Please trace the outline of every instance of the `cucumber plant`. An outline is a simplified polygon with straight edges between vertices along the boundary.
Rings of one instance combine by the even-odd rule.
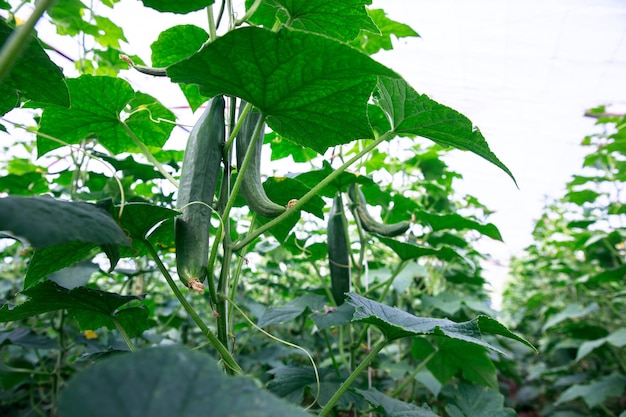
[[[441,146],[469,150],[512,176],[467,117],[418,93],[397,73],[370,56],[392,45],[392,37],[417,36],[416,31],[369,7],[370,1],[247,1],[245,10],[237,10],[225,0],[216,14],[212,0],[189,2],[144,0],[144,5],[163,13],[207,12],[207,30],[190,24],[174,26],[154,36],[152,66],[122,53],[123,34],[114,40],[116,25],[79,2],[38,2],[33,21],[46,11],[61,33],[91,35],[98,48],[86,50],[77,64],[85,73],[68,79],[48,57],[38,40],[29,38],[33,24],[16,28],[12,13],[1,26],[6,55],[0,55],[0,75],[8,71],[0,108],[6,113],[17,105],[37,110],[35,148],[41,167],[27,161],[7,167],[10,177],[3,184],[29,184],[21,192],[96,201],[116,220],[109,227],[129,238],[118,241],[71,241],[84,222],[81,218],[60,233],[70,236],[62,244],[35,248],[27,270],[15,272],[24,289],[20,299],[12,293],[0,310],[0,322],[35,321],[42,315],[60,312],[50,319],[60,335],[55,342],[57,365],[95,350],[94,361],[121,343],[140,354],[141,367],[108,358],[73,377],[79,361],[50,370],[42,364],[42,379],[29,378],[30,394],[51,390],[50,396],[38,394],[37,400],[65,416],[104,413],[92,404],[109,401],[104,375],[115,369],[133,369],[110,385],[135,387],[141,395],[119,401],[155,415],[197,415],[206,411],[205,391],[211,382],[238,388],[211,399],[217,415],[363,415],[375,412],[392,415],[400,408],[415,416],[468,415],[466,400],[480,395],[491,408],[484,413],[508,413],[497,390],[497,359],[508,341],[529,344],[488,315],[478,254],[471,246],[475,234],[501,239],[496,228],[482,219],[459,214],[460,208],[483,209],[478,202],[455,200],[448,169],[441,160]],[[207,102],[182,151],[169,149],[165,143],[176,134],[174,113],[152,96],[138,91],[116,73],[125,65],[179,85],[192,110]],[[154,345],[174,343],[211,351],[227,374],[246,374],[258,380],[251,384],[239,378],[204,380],[218,368],[193,352],[154,349]],[[83,260],[98,260],[102,251],[111,263],[77,284],[63,275]],[[374,221],[359,185],[365,184],[377,194],[387,225]],[[269,141],[276,175],[262,182],[261,163]],[[395,162],[385,150],[390,142],[415,157]],[[203,377],[201,383],[175,376],[178,369]],[[22,395],[10,404],[42,410]],[[346,215],[343,196],[347,192],[355,208],[353,217]],[[178,387],[165,399],[159,380]],[[416,212],[422,223],[409,232],[407,221]],[[98,401],[82,406],[87,386]],[[78,343],[67,343],[66,332],[79,332]],[[45,213],[36,219],[49,225],[55,220]],[[26,236],[34,236],[38,223],[26,226]],[[389,168],[394,181],[377,180]],[[136,398],[164,398],[146,405]],[[220,227],[211,229],[211,216],[220,220]],[[21,385],[17,382],[9,387],[17,397]],[[433,408],[414,406],[415,398]],[[20,258],[14,245],[10,258]]]

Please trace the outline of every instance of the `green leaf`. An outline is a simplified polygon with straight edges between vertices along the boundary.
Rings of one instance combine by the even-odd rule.
[[[207,45],[196,54],[169,67],[167,72],[174,82],[199,84],[202,95],[213,96],[220,94],[237,96],[253,104],[265,115],[268,126],[285,138],[321,153],[331,146],[350,142],[356,139],[374,137],[367,119],[367,103],[376,82],[376,76],[399,77],[394,72],[351,47],[328,38],[307,32],[284,29],[274,32],[256,27],[245,27],[230,32]]]
[[[272,201],[283,206],[287,206],[292,199],[299,199],[309,192],[311,188],[297,179],[286,177],[269,177],[263,184],[264,189]],[[326,204],[322,198],[318,196],[313,196],[301,209],[306,211],[321,219],[324,219],[324,209]]]
[[[354,314],[354,307],[346,303],[344,303],[339,306],[332,309],[317,311],[312,311],[311,318],[319,330],[329,329],[328,328],[341,326],[350,322]]]
[[[166,67],[191,55],[197,52],[201,47],[209,38],[209,36],[206,31],[199,27],[194,25],[178,25],[165,30],[160,33],[157,40],[151,44],[152,55],[151,58],[153,67]]]
[[[449,247],[434,248],[419,246],[409,243],[403,242],[390,238],[379,236],[375,236],[379,241],[387,246],[391,249],[404,261],[415,259],[422,257],[432,256],[447,261],[460,260],[468,264],[472,269],[475,267],[471,261]]]
[[[119,159],[103,154],[95,152],[92,154],[112,165],[114,169],[122,172],[125,177],[132,177],[137,180],[148,181],[152,179],[163,178],[163,176],[155,169],[154,165],[139,163],[130,155],[123,159]]]
[[[17,105],[18,101],[17,90],[26,97],[39,103],[49,103],[67,107],[71,104],[67,86],[61,69],[51,61],[35,37],[31,38],[21,56],[14,65],[9,75],[2,83],[1,93],[4,101],[1,109],[3,114]],[[13,30],[4,19],[0,19],[0,46],[5,43]]]
[[[390,19],[386,15],[383,9],[372,9],[367,12],[379,30],[379,34],[368,32],[362,32],[359,37],[352,42],[353,45],[361,49],[370,55],[374,54],[382,49],[387,50],[393,49],[392,39],[392,35],[399,39],[405,37],[419,37],[419,34],[409,26]]]
[[[187,0],[183,1],[177,0],[141,0],[145,7],[149,7],[161,12],[170,12],[180,14],[187,14],[187,13],[203,9],[213,4],[215,0]]]
[[[497,391],[475,385],[461,384],[457,386],[449,385],[444,388],[442,395],[450,400],[445,408],[450,417],[516,417],[517,413],[512,409],[504,407],[504,396]]]
[[[421,335],[437,335],[472,343],[488,348],[497,352],[504,353],[500,349],[489,344],[482,339],[482,334],[489,334],[500,335],[517,341],[533,349],[535,348],[527,341],[511,332],[504,326],[495,320],[486,316],[479,316],[471,321],[456,323],[447,319],[441,319],[417,317],[397,308],[387,306],[350,292],[347,301],[355,307],[353,322],[363,322],[376,325],[385,336],[387,340],[394,340],[400,338]]]
[[[48,312],[66,309],[71,313],[84,312],[82,316],[86,321],[79,320],[79,324],[82,330],[94,329],[92,321],[96,320],[101,324],[113,328],[117,309],[131,301],[141,299],[136,296],[124,296],[84,287],[80,287],[70,290],[62,287],[51,281],[44,281],[21,292],[30,299],[16,306],[5,304],[0,309],[0,322],[21,320]]]
[[[608,397],[616,397],[622,395],[626,386],[626,378],[622,375],[614,373],[600,378],[589,384],[576,384],[571,386],[561,394],[555,403],[557,405],[573,400],[577,398],[582,398],[589,407],[593,408],[605,402]]]
[[[164,220],[171,219],[177,216],[180,212],[168,208],[147,203],[130,203],[120,207],[115,207],[114,212],[117,218],[121,210],[122,215],[118,220],[121,228],[133,239],[137,239],[141,240],[145,238],[149,231],[156,225]]]
[[[39,283],[49,275],[64,268],[69,267],[80,261],[93,258],[100,250],[96,244],[87,244],[83,242],[72,242],[54,246],[36,250],[35,251],[29,263],[24,282],[24,289],[34,286]]]
[[[483,347],[460,340],[450,339],[437,340],[437,352],[428,363],[427,367],[436,378],[443,384],[447,383],[451,379],[458,374],[462,375],[466,381],[496,389],[498,389],[497,370],[494,364],[488,357],[487,350]]]
[[[115,154],[136,150],[136,146],[124,128],[120,118],[122,110],[131,103],[135,104],[129,109],[131,113],[128,122],[138,139],[147,145],[159,148],[166,142],[173,127],[171,122],[159,121],[159,119],[174,120],[174,115],[155,99],[147,95],[139,93],[136,95],[131,86],[125,80],[103,76],[82,75],[78,78],[67,80],[72,100],[72,107],[68,109],[56,106],[49,106],[44,109],[40,125],[40,132],[62,140],[70,144],[75,144],[86,138],[96,138],[100,144]],[[58,143],[38,136],[37,147],[39,156],[62,146]]]
[[[281,137],[274,132],[265,135],[266,144],[268,136],[270,138],[269,142],[271,147],[271,160],[274,161],[289,157],[292,157],[293,161],[301,163],[306,162],[310,162],[317,156],[317,152],[307,148],[298,145]]]
[[[490,308],[482,301],[475,296],[459,295],[444,291],[434,296],[432,296],[425,294],[421,296],[423,306],[427,308],[436,308],[449,315],[455,315],[464,305],[477,312],[494,315],[497,313]]]
[[[563,200],[573,203],[577,205],[582,206],[586,203],[592,203],[596,201],[598,197],[602,196],[604,194],[591,190],[582,190],[580,191],[571,191],[566,194],[563,198]]]
[[[495,240],[503,241],[502,237],[497,227],[491,223],[487,224],[483,224],[455,213],[449,214],[438,214],[421,211],[418,211],[413,213],[418,221],[427,224],[435,231],[448,229],[463,230],[469,229],[478,231],[478,232]]]
[[[26,348],[39,349],[54,349],[58,348],[58,342],[49,337],[36,334],[32,329],[25,327],[19,327],[7,330],[0,331],[0,346],[3,346],[7,344],[12,344]]]
[[[383,413],[384,417],[438,417],[428,406],[418,407],[412,404],[401,401],[390,397],[373,388],[371,388],[367,390],[354,389],[354,391],[361,396],[373,407],[378,411]]]
[[[271,325],[293,320],[309,309],[314,311],[317,310],[321,310],[325,304],[326,298],[322,296],[313,294],[308,294],[298,297],[281,306],[271,306],[266,309],[261,316],[257,324],[260,327],[266,327]]]
[[[372,0],[347,0],[332,2],[325,0],[270,0],[263,3],[264,9],[257,12],[262,15],[260,20],[256,20],[254,15],[250,21],[261,23],[268,27],[272,26],[276,17],[282,22],[293,28],[320,34],[343,41],[348,41],[353,39],[359,34],[360,30],[366,30],[378,34],[378,29],[369,16],[364,6],[370,4]]]
[[[397,78],[379,77],[378,86],[378,103],[390,120],[394,132],[399,135],[415,135],[427,138],[444,147],[452,147],[473,152],[502,169],[515,181],[514,177],[507,167],[492,153],[486,141],[478,129],[474,127],[469,119],[455,110],[438,103],[424,95],[420,95],[402,79]]]
[[[73,242],[81,242],[94,243],[99,245],[108,243],[128,246],[130,243],[127,237],[109,214],[94,205],[82,202],[61,201],[46,197],[5,197],[0,200],[0,230],[8,231],[29,241],[34,248],[43,248]]]
[[[551,328],[564,321],[571,319],[575,319],[584,317],[594,312],[600,308],[597,303],[593,302],[585,308],[582,304],[574,303],[568,304],[566,308],[558,313],[552,316],[547,320],[542,328],[542,331],[546,331]]]
[[[576,361],[579,361],[590,353],[597,348],[605,344],[605,343],[609,343],[614,346],[618,348],[623,348],[626,344],[626,328],[622,327],[609,335],[605,337],[598,339],[590,341],[585,341],[579,346],[577,354]]]
[[[370,184],[374,182],[366,176],[344,171],[334,180],[320,191],[320,195],[326,197],[333,198],[337,193],[340,190],[346,191],[351,184]],[[325,178],[329,176],[334,170],[328,162],[324,160],[322,169],[304,172],[295,176],[295,178],[311,188],[320,183]]]
[[[59,415],[67,417],[108,417],[112,416],[193,417],[207,414],[219,416],[292,417],[311,417],[305,411],[259,388],[254,381],[245,377],[227,377],[213,358],[203,353],[170,346],[142,350],[136,353],[117,355],[101,361],[71,378],[59,397]]]
[[[99,270],[99,266],[91,261],[82,261],[48,275],[48,279],[54,282],[60,286],[67,289],[71,289],[82,286],[85,286],[94,272]],[[27,288],[26,284],[24,288]]]

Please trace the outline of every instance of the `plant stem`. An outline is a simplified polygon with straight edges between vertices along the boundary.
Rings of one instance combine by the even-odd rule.
[[[131,352],[136,352],[136,348],[125,330],[119,321],[113,317],[111,317],[112,320],[117,329]]]
[[[148,240],[142,240],[149,251],[150,255],[156,263],[160,271],[165,278],[168,284],[185,310],[200,329],[220,355],[225,364],[226,368],[231,372],[242,375],[243,371],[239,365],[232,356],[228,350],[205,324],[197,313],[185,298],[179,289],[152,245]]]
[[[403,383],[398,386],[393,392],[390,396],[395,398],[398,395],[412,382],[415,377],[428,363],[437,353],[437,351],[434,351],[426,357],[409,375],[403,382]]]
[[[122,126],[131,139],[144,155],[157,169],[165,178],[177,188],[178,188],[178,182],[168,173],[160,162],[154,157],[150,151],[139,139],[126,123],[120,120]]]
[[[369,364],[386,345],[386,340],[383,338],[378,342],[361,362],[341,385],[335,393],[330,399],[318,415],[318,417],[324,417],[329,413],[340,398],[348,389],[358,376]]]
[[[394,134],[393,132],[387,132],[379,137],[330,174],[302,197],[291,207],[283,213],[257,229],[255,232],[248,235],[243,239],[233,244],[233,251],[237,251],[251,242],[265,232],[284,220],[288,216],[292,215],[294,211],[301,209],[310,199],[317,195],[320,191],[334,180],[349,167],[365,155],[377,147],[381,143],[386,140]]]
[[[0,53],[0,84],[9,74],[14,65],[25,49],[36,24],[44,13],[56,0],[40,0],[36,5],[32,13],[26,22],[15,29],[5,43]]]

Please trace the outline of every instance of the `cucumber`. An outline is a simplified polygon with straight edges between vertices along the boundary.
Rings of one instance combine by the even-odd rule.
[[[225,118],[224,114],[225,102],[223,96],[218,96],[211,99],[207,104],[206,108],[191,131],[186,147],[183,159],[177,199],[177,208],[182,212],[175,220],[176,265],[179,277],[186,286],[198,282],[204,282],[207,272],[209,245],[211,210],[219,176],[225,138]],[[205,204],[197,203],[186,205],[193,202],[201,202]]]
[[[411,222],[409,221],[404,221],[390,224],[386,224],[379,222],[371,216],[367,209],[367,203],[364,195],[360,188],[356,184],[352,184],[348,192],[349,196],[352,201],[356,215],[365,231],[387,237],[394,237],[403,234],[409,229]]]
[[[327,227],[327,243],[332,295],[337,305],[342,305],[346,297],[345,293],[350,291],[351,279],[349,248],[346,223],[341,192],[333,199],[333,204],[329,216]]]
[[[259,215],[270,218],[274,218],[283,213],[286,209],[282,206],[273,202],[267,195],[261,183],[261,158],[265,123],[261,130],[255,146],[251,151],[253,152],[252,158],[243,174],[244,176],[241,184],[240,191],[247,204],[251,210]],[[238,169],[240,169],[245,158],[249,145],[252,140],[255,128],[262,116],[259,112],[251,111],[246,117],[236,137],[236,156]],[[242,100],[240,106],[240,115],[247,102]]]

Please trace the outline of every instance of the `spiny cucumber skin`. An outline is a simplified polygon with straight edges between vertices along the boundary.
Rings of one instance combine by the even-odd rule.
[[[349,247],[345,216],[343,210],[343,203],[340,192],[333,200],[333,204],[329,216],[327,227],[327,243],[331,281],[331,291],[334,299],[337,305],[342,305],[346,297],[345,293],[350,292],[351,280],[350,260],[349,253]]]
[[[183,211],[175,220],[175,236],[177,272],[182,282],[187,286],[192,278],[203,282],[207,273],[209,247],[211,209],[219,175],[225,138],[225,119],[224,115],[225,103],[223,96],[218,96],[211,99],[190,133],[183,160],[177,200],[177,208]],[[186,205],[193,202],[200,202],[204,204],[197,203]]]
[[[263,142],[264,128],[262,128],[253,150],[253,155],[244,173],[244,177],[240,187],[240,191],[248,206],[253,212],[264,217],[273,218],[285,212],[285,207],[275,203],[267,196],[261,182],[261,157]],[[238,169],[240,169],[246,156],[246,152],[253,136],[255,128],[262,115],[258,112],[250,111],[246,117],[236,137],[236,156]],[[240,105],[240,115],[246,104],[243,100]]]
[[[384,224],[379,222],[370,215],[367,209],[367,203],[363,193],[357,185],[352,184],[349,190],[349,196],[355,206],[355,210],[358,217],[364,230],[370,233],[374,233],[386,237],[394,237],[404,234],[409,228],[412,222],[405,221],[389,224]]]

